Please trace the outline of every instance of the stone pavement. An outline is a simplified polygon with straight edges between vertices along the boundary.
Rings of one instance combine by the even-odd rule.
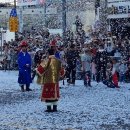
[[[3,58],[4,57],[0,55],[0,62]]]

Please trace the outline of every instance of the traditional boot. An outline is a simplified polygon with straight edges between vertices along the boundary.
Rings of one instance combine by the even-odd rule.
[[[50,105],[47,105],[47,110],[44,111],[46,112],[52,112],[51,107]]]
[[[91,87],[93,87],[91,85],[91,81],[88,81],[88,86]]]
[[[26,85],[26,91],[31,91],[33,90],[28,87],[31,85]]]
[[[24,92],[24,85],[21,85],[21,91]]]
[[[57,112],[57,105],[53,105],[53,112]]]
[[[67,83],[69,86],[71,82],[70,79],[67,79]]]

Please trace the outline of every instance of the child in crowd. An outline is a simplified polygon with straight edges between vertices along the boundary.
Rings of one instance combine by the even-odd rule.
[[[115,88],[119,88],[118,83],[118,78],[115,65],[116,63],[115,59],[113,59],[112,62],[108,63],[107,65],[107,69],[106,73],[107,77],[106,80],[103,81],[104,84],[108,86],[106,87]]]

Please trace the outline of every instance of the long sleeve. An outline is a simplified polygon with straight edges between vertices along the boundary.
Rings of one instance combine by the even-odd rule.
[[[39,76],[42,76],[45,71],[45,63],[43,62],[37,67],[36,71]]]
[[[31,56],[27,53],[26,52],[24,57],[24,55],[21,51],[18,56],[18,63],[19,69],[23,69],[27,66],[25,65],[28,64],[30,68],[31,66]]]
[[[43,74],[47,69],[50,63],[50,59],[46,60],[48,61],[45,60],[41,62],[41,63],[36,70],[37,73],[41,76],[43,76]]]

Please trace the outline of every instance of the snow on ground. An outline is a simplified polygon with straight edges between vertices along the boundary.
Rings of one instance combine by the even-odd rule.
[[[43,112],[46,108],[44,103],[40,101],[40,95],[41,91],[40,87],[34,82],[30,87],[34,90],[31,92],[26,92],[22,93],[17,82],[17,78],[18,72],[10,71],[5,72],[0,70],[0,130],[130,130],[130,89],[130,84],[124,84],[120,89],[116,89],[108,88],[101,83],[97,86],[95,81],[92,83],[93,87],[89,88],[84,87],[82,81],[76,81],[76,86],[72,86],[62,85],[62,82],[60,82],[61,86],[61,98],[58,105],[58,112],[54,113],[49,113]]]

